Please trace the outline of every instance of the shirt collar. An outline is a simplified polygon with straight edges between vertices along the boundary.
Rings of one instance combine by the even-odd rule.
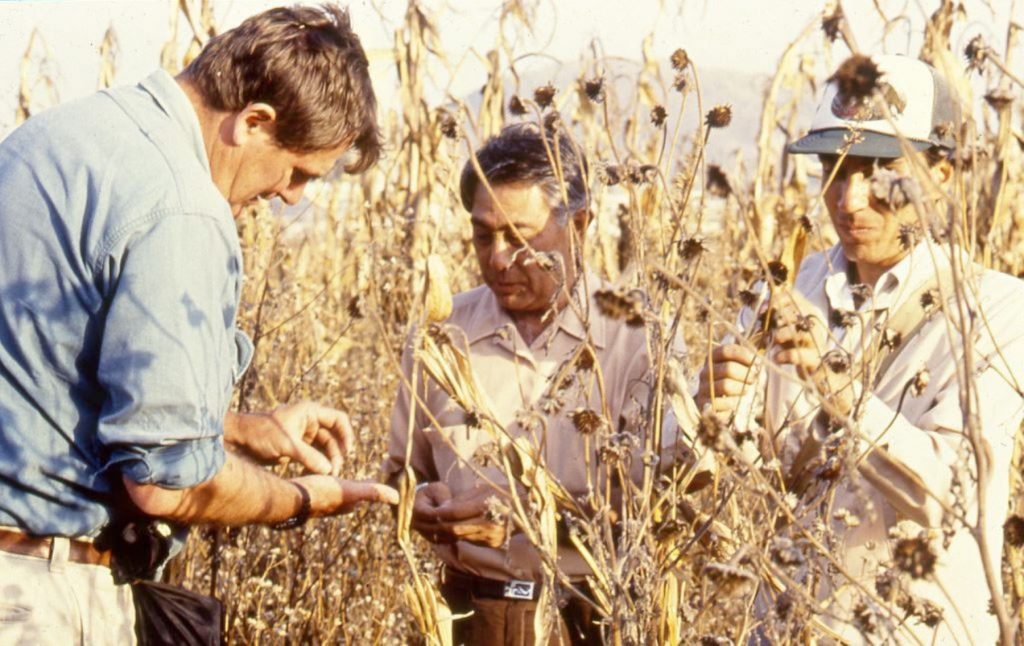
[[[949,265],[947,250],[927,239],[920,242],[899,262],[880,276],[871,299],[866,305],[874,310],[891,309],[907,294],[911,294],[935,273],[937,269],[936,265]],[[851,268],[840,244],[836,244],[829,252],[830,269],[825,281],[825,290],[829,305],[832,310],[856,311],[855,301],[849,278]]]
[[[140,82],[140,86],[151,95],[156,103],[182,130],[188,138],[192,146],[197,159],[206,171],[210,173],[210,166],[198,117],[192,104],[185,92],[173,77],[163,69],[158,69]]]
[[[573,290],[574,305],[567,306],[555,315],[555,321],[542,334],[542,338],[557,331],[565,332],[582,342],[590,338],[596,349],[603,349],[606,344],[606,329],[607,321],[598,309],[592,293],[608,285],[593,273],[585,272]],[[515,330],[515,325],[508,313],[500,307],[491,289],[484,289],[467,327],[467,338],[471,345],[488,338],[510,334]]]

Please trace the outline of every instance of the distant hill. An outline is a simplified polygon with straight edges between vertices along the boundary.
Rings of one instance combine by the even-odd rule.
[[[750,161],[756,154],[756,143],[764,97],[771,80],[768,76],[721,69],[701,69],[699,79],[704,113],[717,104],[730,104],[732,109],[732,122],[727,128],[716,130],[711,137],[707,152],[709,162],[730,164],[738,150],[742,150],[744,159]],[[574,91],[577,78],[593,76],[590,70],[582,74],[579,63],[552,64],[520,73],[518,92],[525,97],[531,97],[535,88],[551,82],[558,90],[560,96],[569,91]],[[612,86],[621,105],[637,100],[636,79],[641,67],[641,63],[624,60],[617,60],[610,63],[604,75],[610,91]],[[668,86],[664,104],[673,123],[679,108],[679,95],[670,85],[674,76],[673,70],[666,64],[661,71],[663,79]],[[687,97],[683,127],[685,133],[692,133],[702,115],[698,115],[696,95],[692,90]],[[481,94],[477,92],[465,99],[473,109],[479,107]],[[506,96],[517,91],[515,81],[510,78],[506,81]],[[805,110],[809,119],[810,105]]]

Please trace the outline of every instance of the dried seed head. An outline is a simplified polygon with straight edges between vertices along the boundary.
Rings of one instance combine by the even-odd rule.
[[[920,302],[922,309],[929,315],[938,304],[940,297],[940,295],[937,289],[933,288],[922,294],[920,298]]]
[[[584,84],[584,92],[588,99],[595,103],[600,103],[604,101],[605,97],[604,78],[599,76],[585,81]]]
[[[605,164],[598,167],[598,179],[607,186],[613,186],[619,184],[623,179],[621,170],[619,166],[612,164]]]
[[[543,110],[551,105],[556,94],[557,90],[549,83],[535,89],[534,94],[534,100]]]
[[[347,305],[347,311],[350,317],[354,319],[360,319],[364,317],[366,312],[365,296],[361,294],[352,296]]]
[[[856,315],[853,311],[843,310],[837,308],[830,311],[830,327],[840,327],[846,329],[848,329],[853,326],[857,319]]]
[[[986,94],[984,98],[989,105],[998,112],[1006,111],[1012,106],[1014,98],[1012,94],[1009,90],[1002,88],[998,88]]]
[[[589,345],[584,345],[576,356],[575,366],[578,371],[589,371],[593,369],[596,363],[596,356],[593,348]]]
[[[914,615],[923,623],[928,627],[933,628],[939,624],[943,618],[943,610],[932,602],[926,599],[921,599],[919,604],[915,608]]]
[[[426,331],[427,335],[431,337],[438,346],[454,345],[450,336],[443,326],[437,323],[430,323],[427,327]]]
[[[900,570],[917,579],[927,577],[934,571],[936,556],[929,544],[923,537],[909,539],[905,538],[898,541],[893,551],[894,564]]]
[[[829,456],[816,472],[817,477],[826,481],[834,481],[838,479],[842,472],[842,461],[836,456]]]
[[[514,116],[520,116],[525,115],[527,110],[518,95],[513,95],[510,99],[508,105],[509,112]]]
[[[843,97],[846,101],[860,101],[871,96],[876,88],[881,77],[881,73],[877,66],[870,57],[859,54],[854,54],[841,64],[837,71],[829,80],[837,83],[839,96]]]
[[[496,495],[492,495],[484,501],[485,507],[484,515],[487,520],[494,523],[504,523],[508,517],[509,509]]]
[[[778,618],[782,620],[786,620],[794,608],[796,603],[793,593],[788,589],[776,597],[775,608],[775,613]]]
[[[703,237],[699,236],[693,236],[680,242],[680,255],[685,260],[691,260],[700,256],[706,249]]]
[[[932,131],[934,135],[940,139],[945,139],[954,135],[954,125],[950,122],[940,122],[935,125]]]
[[[909,250],[915,247],[921,236],[922,231],[918,224],[906,223],[900,226],[899,241],[902,249]]]
[[[1017,548],[1024,546],[1024,519],[1019,515],[1011,515],[1004,524],[1003,529],[1005,542],[1012,547]]]
[[[758,302],[758,294],[752,290],[748,289],[742,289],[738,295],[740,302],[746,307],[752,307]]]
[[[440,119],[439,125],[441,133],[446,137],[450,139],[458,139],[460,135],[460,128],[458,123],[452,115],[446,112],[443,112]]]
[[[591,409],[577,408],[569,413],[569,417],[577,431],[584,435],[591,435],[598,431],[605,423],[604,418],[599,414]]]
[[[670,61],[673,69],[678,72],[682,72],[689,64],[690,60],[687,53],[684,49],[680,48],[674,51],[670,57]]]
[[[708,164],[707,171],[707,175],[706,188],[709,194],[717,197],[726,198],[732,193],[732,189],[728,177],[721,167],[715,164]]]
[[[899,209],[918,200],[921,195],[920,185],[913,177],[903,176],[891,170],[880,168],[873,172],[870,181],[870,189],[873,197],[894,210]]]
[[[725,421],[714,411],[709,408],[702,413],[697,429],[697,436],[705,446],[719,451],[726,450],[729,446],[727,428]]]
[[[785,264],[779,261],[772,261],[768,263],[768,270],[772,281],[774,285],[781,285],[787,282],[789,274],[789,269]]]
[[[797,545],[790,539],[786,537],[776,537],[771,541],[770,554],[773,561],[778,564],[788,566],[798,566],[803,564],[805,560],[803,554]]]
[[[728,104],[721,104],[712,108],[706,115],[705,122],[710,128],[725,128],[730,124],[732,116],[731,111],[731,106]]]
[[[927,387],[930,381],[930,373],[926,368],[922,368],[916,373],[912,379],[910,386],[911,391],[914,396],[920,396]]]
[[[724,563],[708,563],[703,569],[703,573],[710,582],[719,586],[719,593],[728,596],[745,592],[756,580],[756,576],[747,569]],[[719,644],[723,642],[717,641],[712,643]]]
[[[877,621],[875,613],[865,602],[859,602],[853,611],[854,622],[858,629],[864,634],[875,634],[878,629]]]
[[[873,297],[873,287],[865,283],[857,283],[850,286],[850,290],[856,301],[863,302]]]
[[[822,29],[827,39],[831,42],[835,42],[840,32],[841,24],[844,19],[841,5],[837,3],[830,13],[824,14],[822,18]]]
[[[677,91],[681,93],[685,92],[688,86],[688,81],[685,72],[678,72],[673,81],[673,88]]]
[[[643,292],[639,290],[626,291],[621,288],[595,291],[594,296],[596,304],[601,313],[613,319],[624,319],[629,327],[636,327],[644,324],[643,314],[646,302]]]
[[[550,416],[556,414],[564,408],[565,402],[563,398],[557,394],[551,394],[546,397],[541,399],[539,403],[541,411],[546,415]]]
[[[842,374],[848,372],[851,364],[848,354],[844,351],[840,349],[833,349],[828,352],[822,357],[822,361],[830,371],[836,374]]]
[[[902,335],[900,332],[887,328],[883,332],[880,341],[880,346],[885,349],[892,350],[900,346],[902,339]]]
[[[499,452],[496,444],[492,442],[487,442],[476,449],[471,458],[472,462],[482,467],[487,467],[492,465],[498,463]]]
[[[895,596],[899,589],[899,582],[894,572],[888,569],[877,576],[875,582],[875,590],[880,598],[888,602],[892,602],[895,598]]]
[[[969,41],[964,51],[964,55],[966,59],[968,70],[973,70],[979,72],[983,70],[987,58],[989,54],[989,49],[982,36],[978,34]]]
[[[657,127],[661,127],[667,119],[667,111],[663,105],[657,104],[651,111],[651,122]]]
[[[630,184],[637,185],[644,183],[644,177],[640,170],[640,164],[634,160],[630,160],[625,167],[626,172],[625,177]]]
[[[560,113],[556,110],[551,110],[543,119],[545,130],[550,133],[554,133],[560,130],[562,126],[562,121]]]

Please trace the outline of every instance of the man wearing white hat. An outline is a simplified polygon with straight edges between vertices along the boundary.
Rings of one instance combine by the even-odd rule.
[[[765,392],[764,423],[790,490],[800,498],[793,513],[804,522],[788,530],[794,539],[807,538],[800,528],[813,527],[829,551],[790,572],[791,582],[765,586],[768,598],[796,585],[816,596],[814,633],[851,642],[992,643],[1000,639],[999,619],[989,610],[993,589],[1000,593],[1000,565],[1014,435],[1021,423],[1024,376],[1024,334],[1019,323],[1024,287],[1016,278],[974,265],[963,246],[956,201],[950,200],[960,109],[945,80],[926,63],[904,56],[854,57],[831,78],[808,135],[789,145],[790,154],[817,154],[822,164],[823,198],[839,243],[804,260],[792,288],[774,287],[770,299],[774,315],[764,362],[750,343],[723,344],[712,353],[711,368],[702,375],[698,403],[724,414],[747,410],[756,393]],[[779,606],[765,621],[766,634],[781,624]],[[736,424],[752,423],[739,413]]]

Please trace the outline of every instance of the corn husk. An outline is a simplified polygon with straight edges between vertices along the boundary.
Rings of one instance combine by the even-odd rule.
[[[439,323],[447,319],[451,314],[453,303],[447,270],[441,258],[435,254],[430,254],[427,259],[426,264],[425,312],[427,321],[434,323]]]

